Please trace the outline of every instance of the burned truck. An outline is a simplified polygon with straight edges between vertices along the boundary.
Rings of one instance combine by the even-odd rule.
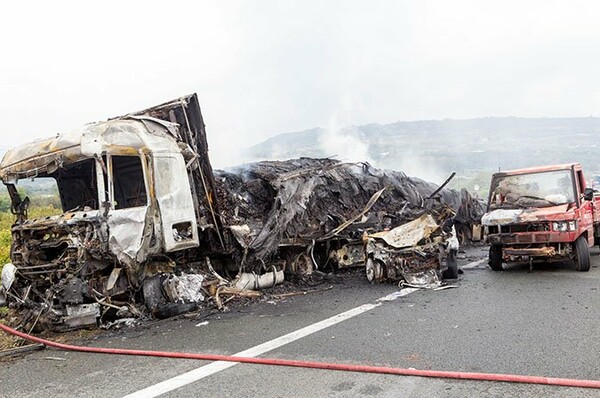
[[[218,247],[225,253],[225,239],[217,212],[213,173],[208,157],[203,122],[196,95],[192,95],[138,113],[87,125],[80,130],[24,145],[7,151],[0,165],[0,177],[8,189],[16,222],[12,228],[11,258],[19,276],[27,286],[16,299],[23,304],[33,301],[42,304],[50,322],[67,323],[72,318],[71,327],[101,315],[98,300],[111,299],[118,302],[133,302],[146,277],[163,272],[171,272],[193,248],[199,248],[201,239],[211,248]],[[21,196],[16,183],[29,179],[52,179],[56,181],[63,214],[31,219],[28,215],[31,198]]]
[[[434,254],[446,266],[446,254],[437,253],[442,249],[456,249],[448,244],[455,231],[466,231],[479,220],[479,204],[464,191],[458,193],[397,172],[379,170],[366,163],[344,163],[331,159],[301,159],[256,162],[225,171],[214,171],[211,166],[204,123],[196,94],[148,109],[88,125],[77,131],[17,147],[7,152],[0,164],[0,177],[9,192],[16,221],[12,228],[11,267],[5,267],[10,292],[13,305],[28,310],[32,319],[55,331],[95,325],[99,316],[137,316],[147,312],[158,317],[192,310],[198,300],[216,293],[215,284],[237,286],[241,280],[258,282],[261,274],[273,275],[272,283],[281,282],[283,274],[309,274],[315,271],[373,264],[368,259],[386,263],[386,259],[366,250],[369,240],[377,241],[382,233],[429,214],[434,220],[422,238],[400,249],[399,257],[413,256],[413,262],[401,263],[407,271],[430,263]],[[18,182],[48,180],[55,182],[60,199],[61,213],[31,217],[32,198],[25,196]],[[401,278],[397,261],[385,272],[380,272],[377,280]]]

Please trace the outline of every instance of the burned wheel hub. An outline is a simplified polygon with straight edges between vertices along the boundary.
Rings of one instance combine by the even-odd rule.
[[[372,283],[382,280],[384,276],[384,269],[382,263],[369,257],[366,262],[366,276],[368,281]]]

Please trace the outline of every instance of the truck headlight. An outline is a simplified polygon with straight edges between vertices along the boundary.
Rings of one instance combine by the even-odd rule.
[[[553,222],[552,224],[552,228],[554,231],[561,232],[573,231],[575,230],[577,226],[576,221],[572,221],[566,222],[567,221],[562,221],[560,222]]]
[[[553,222],[552,226],[554,231],[561,232],[567,232],[569,227],[567,222]]]

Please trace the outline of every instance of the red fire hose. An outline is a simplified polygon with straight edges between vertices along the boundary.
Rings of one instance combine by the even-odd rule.
[[[291,360],[267,358],[256,358],[209,354],[153,351],[76,346],[54,342],[23,333],[1,324],[0,328],[6,332],[31,341],[59,349],[71,351],[107,354],[142,356],[189,359],[212,361],[221,361],[256,364],[343,371],[367,373],[384,374],[465,380],[492,381],[574,387],[583,388],[600,388],[600,381],[517,375],[462,372],[423,370],[362,365],[342,364],[320,362]]]

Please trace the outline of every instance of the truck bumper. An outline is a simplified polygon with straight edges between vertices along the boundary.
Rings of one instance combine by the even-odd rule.
[[[546,245],[550,245],[562,243],[566,243],[575,241],[578,235],[577,232],[549,232],[545,231],[543,232],[521,233],[507,233],[491,234],[487,236],[487,238],[490,244],[513,245],[524,245],[529,244]]]
[[[552,246],[546,246],[544,247],[533,248],[529,248],[507,247],[503,248],[503,256],[517,256],[540,257],[554,257],[560,255],[556,248]]]

